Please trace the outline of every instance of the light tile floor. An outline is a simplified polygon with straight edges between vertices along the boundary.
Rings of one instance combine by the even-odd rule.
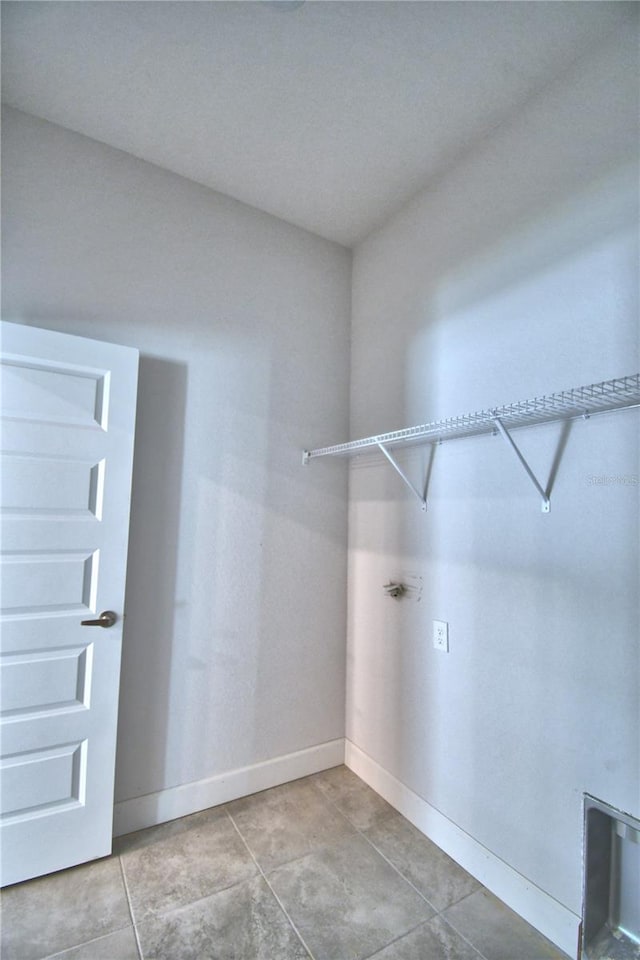
[[[228,960],[494,960],[567,960],[562,953],[494,897],[344,766],[116,840],[114,856],[6,889],[2,895],[2,960]]]

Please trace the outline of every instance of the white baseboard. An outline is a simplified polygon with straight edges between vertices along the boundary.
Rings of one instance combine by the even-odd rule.
[[[337,766],[344,762],[344,739],[341,738],[260,763],[121,802],[115,804],[113,836],[119,836],[184,816]]]
[[[578,939],[579,917],[520,874],[398,780],[350,741],[345,740],[345,762],[347,766],[429,838],[494,894],[571,957],[575,957]]]

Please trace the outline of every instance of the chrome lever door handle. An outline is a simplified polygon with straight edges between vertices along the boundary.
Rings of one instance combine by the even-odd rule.
[[[117,615],[112,611],[105,611],[100,614],[99,619],[96,619],[81,621],[81,625],[86,626],[97,626],[105,628],[112,627],[117,621]]]

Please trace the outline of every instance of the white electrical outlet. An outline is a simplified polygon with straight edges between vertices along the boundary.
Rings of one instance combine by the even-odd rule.
[[[447,621],[433,620],[433,647],[444,652],[449,652],[449,626]]]

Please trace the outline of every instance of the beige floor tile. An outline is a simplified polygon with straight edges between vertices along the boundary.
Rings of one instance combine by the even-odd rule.
[[[225,811],[218,807],[160,827],[155,827],[123,839],[120,845],[122,862],[136,923],[210,895],[257,874],[258,869]]]
[[[350,770],[343,765],[308,778],[328,799],[332,801],[357,829],[364,830],[372,826],[376,821],[389,815],[394,812],[393,808]]]
[[[449,923],[474,945],[488,960],[561,960],[567,960],[567,956],[558,949],[498,899],[483,888],[448,909],[443,915]]]
[[[5,889],[2,893],[2,960],[140,960],[130,912],[128,894],[146,960],[310,960],[301,936],[316,960],[569,960],[553,945],[488,892],[347,768],[340,767],[116,840],[116,856]],[[266,883],[255,860],[268,877]]]
[[[268,879],[317,960],[361,960],[433,915],[433,911],[426,901],[382,859],[364,838],[358,835],[342,843],[328,847],[278,868],[268,875]]]
[[[440,912],[478,889],[480,885],[476,880],[396,811],[387,817],[378,820],[364,833],[377,849],[395,865]]]
[[[2,922],[1,953],[3,960],[37,960],[130,925],[131,919],[118,858],[112,857],[6,888],[1,895]]]
[[[263,879],[258,877],[185,907],[141,924],[139,932],[145,960],[308,960],[309,955],[290,925]]]
[[[209,825],[228,819],[224,805],[220,805],[197,813],[162,823],[139,831],[116,837],[113,842],[113,854],[122,855],[141,850],[172,838],[189,833],[205,824]]]
[[[79,946],[47,958],[47,960],[139,960],[139,954],[133,928],[132,926]]]
[[[445,922],[439,917],[435,917],[374,955],[370,960],[483,960],[480,954]]]
[[[297,859],[325,845],[342,841],[356,834],[355,829],[324,796],[308,782],[298,781],[228,804],[227,809],[261,867],[266,871],[293,859]]]

